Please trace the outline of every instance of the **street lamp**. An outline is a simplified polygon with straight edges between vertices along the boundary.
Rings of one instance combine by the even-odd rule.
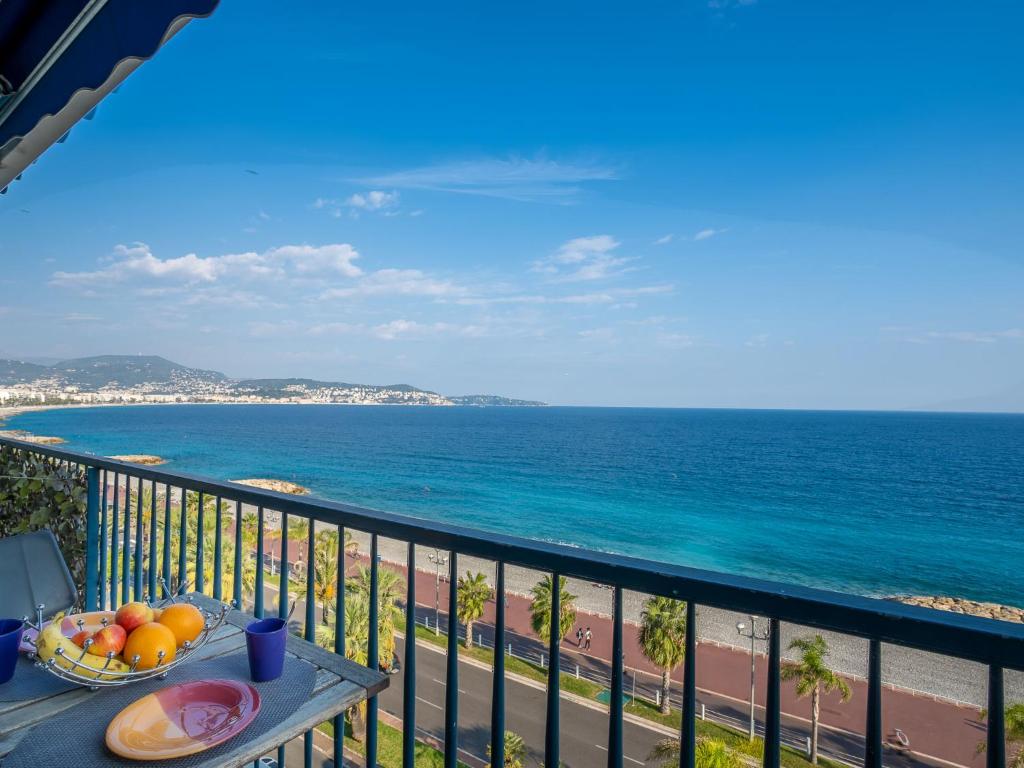
[[[441,567],[446,565],[449,560],[448,556],[442,556],[439,550],[435,548],[434,553],[428,553],[428,560],[435,564],[435,635],[439,637],[439,591],[440,571]]]
[[[769,637],[769,627],[765,628],[759,632],[756,625],[758,617],[750,614],[750,625],[749,630],[744,622],[737,622],[736,628],[739,635],[750,639],[750,658],[751,664],[749,738],[751,742],[755,739],[755,683],[756,679],[755,666],[755,641],[760,640],[766,641]]]

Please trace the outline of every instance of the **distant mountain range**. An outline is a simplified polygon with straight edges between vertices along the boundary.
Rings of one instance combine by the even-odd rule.
[[[446,396],[406,384],[370,385],[297,378],[231,379],[221,372],[187,367],[158,356],[132,356],[107,355],[58,361],[48,365],[18,360],[0,359],[0,387],[13,387],[13,396],[32,397],[32,392],[45,394],[48,400],[63,399],[93,402],[193,400],[206,402],[229,401],[293,401],[492,406],[543,406],[542,402],[487,395]]]

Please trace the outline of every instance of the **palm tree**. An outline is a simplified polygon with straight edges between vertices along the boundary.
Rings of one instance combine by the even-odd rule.
[[[504,760],[501,768],[522,768],[527,754],[527,749],[524,741],[522,737],[514,732],[506,730],[504,734]],[[487,756],[491,759],[491,749],[489,744],[487,747]]]
[[[403,614],[397,603],[404,594],[404,579],[399,573],[387,568],[379,567],[378,572],[378,597],[379,663],[385,668],[390,667],[395,652],[395,641],[394,636],[396,625],[401,619]],[[353,597],[369,606],[370,581],[371,575],[370,568],[360,565],[355,575],[346,580],[346,618],[348,614],[349,597]]]
[[[701,737],[696,740],[695,751],[695,765],[699,768],[744,768],[745,764],[742,758],[722,741],[708,737]],[[658,741],[647,757],[648,761],[660,760],[660,767],[665,768],[674,768],[680,764],[681,741],[677,738],[670,738]]]
[[[467,571],[466,576],[458,578],[456,613],[458,620],[463,622],[466,627],[466,648],[472,647],[472,632],[473,622],[483,615],[486,602],[491,598],[492,592],[491,587],[487,584],[485,575],[479,572],[474,575]]]
[[[345,657],[362,666],[367,665],[369,614],[366,596],[354,592],[345,602]],[[360,741],[365,740],[366,728],[366,702],[364,701],[348,711],[352,724],[353,736]],[[333,652],[335,640],[335,630],[333,625],[324,624],[318,626],[316,632],[316,643]]]
[[[335,598],[338,572],[338,535],[336,530],[325,530],[316,533],[312,567],[314,571],[314,596],[322,605],[322,620],[325,625],[328,621],[329,602]]]
[[[659,596],[651,596],[644,605],[638,639],[642,653],[662,670],[660,712],[665,715],[671,714],[669,695],[672,670],[683,662],[685,654],[686,622],[686,602]]]
[[[789,650],[799,651],[800,662],[786,662],[781,671],[781,679],[786,680],[796,680],[796,693],[801,697],[810,695],[812,732],[811,737],[811,761],[815,766],[818,761],[818,732],[820,713],[820,697],[822,688],[827,692],[838,691],[843,702],[850,699],[852,692],[845,680],[825,665],[825,658],[829,652],[828,645],[820,634],[813,637],[795,638],[789,645]]]
[[[547,642],[549,638],[549,630],[551,622],[552,590],[552,575],[547,575],[530,590],[533,596],[530,608],[531,616],[531,625],[534,631],[543,641]],[[559,587],[560,615],[559,619],[560,639],[569,632],[576,620],[575,595],[569,593],[566,588],[566,580],[565,576],[559,576]]]

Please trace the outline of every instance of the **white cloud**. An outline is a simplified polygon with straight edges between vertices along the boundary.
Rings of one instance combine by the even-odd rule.
[[[487,330],[481,325],[461,325],[442,322],[424,323],[402,319],[397,319],[389,322],[375,326],[372,331],[377,338],[385,340],[393,340],[405,338],[420,338],[445,334],[464,336],[484,336]]]
[[[599,292],[558,296],[550,296],[534,294],[526,294],[506,296],[476,296],[460,298],[455,303],[464,305],[475,306],[510,304],[609,304],[624,298],[673,292],[675,287],[669,283],[633,288],[611,289]]]
[[[583,339],[596,341],[604,343],[612,343],[617,340],[616,331],[612,328],[604,327],[588,329],[579,331],[578,335]]]
[[[706,228],[697,232],[693,237],[693,241],[701,241],[706,240],[723,233],[727,231],[727,229],[722,229]]]
[[[366,328],[361,324],[353,324],[341,322],[332,322],[315,325],[310,327],[305,331],[309,335],[315,336],[330,335],[347,335],[361,332]]]
[[[440,280],[429,276],[420,270],[410,269],[382,269],[368,274],[351,287],[329,289],[321,294],[320,299],[327,300],[361,295],[366,296],[391,295],[442,297],[459,296],[466,293],[466,289],[448,280]]]
[[[745,346],[755,348],[761,348],[766,347],[770,338],[770,334],[766,333],[760,333],[754,335],[744,343]]]
[[[664,347],[672,349],[680,349],[693,347],[696,343],[696,339],[692,336],[684,333],[668,332],[657,334],[656,340],[658,344]]]
[[[249,252],[202,257],[192,253],[177,257],[162,259],[153,254],[149,246],[143,243],[116,246],[106,265],[94,271],[73,272],[59,271],[52,274],[51,283],[58,286],[95,291],[114,284],[130,282],[142,289],[156,285],[183,287],[215,284],[227,279],[244,280],[297,277],[332,276],[359,277],[363,271],[352,262],[359,258],[358,252],[349,244],[305,245],[288,245],[261,252]]]
[[[975,331],[929,331],[921,336],[913,337],[907,340],[918,343],[928,341],[950,341],[967,343],[993,344],[1003,340],[1024,340],[1024,329],[1016,328],[1005,329],[1005,330],[981,332]]]
[[[72,323],[88,323],[97,322],[103,319],[98,316],[90,314],[78,313],[68,313],[63,318],[65,322]],[[2,314],[3,308],[0,308],[0,314]]]
[[[656,245],[664,245],[669,243],[674,239],[674,234],[670,233],[655,240],[653,244]]]
[[[349,207],[362,210],[371,211],[377,211],[396,207],[399,201],[399,192],[387,192],[378,190],[374,190],[363,194],[357,193],[352,195],[346,199],[345,204]]]
[[[575,238],[562,245],[551,259],[562,264],[574,264],[586,261],[591,258],[605,254],[616,248],[621,244],[609,235],[592,236]]]
[[[621,268],[633,259],[616,256],[613,253],[621,244],[610,235],[595,235],[571,239],[558,248],[550,257],[534,262],[530,271],[551,275],[554,282],[572,282],[605,279],[630,270]]]
[[[398,171],[357,180],[365,185],[405,189],[414,189],[496,197],[524,201],[544,201],[567,202],[581,191],[580,184],[585,182],[613,180],[617,178],[616,169],[591,162],[559,162],[542,158],[531,159],[511,157],[506,159],[490,158],[449,162]]]

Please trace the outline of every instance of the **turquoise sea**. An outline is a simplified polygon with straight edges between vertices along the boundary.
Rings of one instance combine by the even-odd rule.
[[[58,410],[23,414],[8,421],[10,427],[67,438],[69,447],[104,454],[153,453],[169,459],[168,468],[225,479],[268,477],[294,480],[323,497],[425,518],[666,561],[865,594],[948,594],[1021,605],[1024,601],[1024,415],[581,408],[451,408],[288,405],[182,405]]]

